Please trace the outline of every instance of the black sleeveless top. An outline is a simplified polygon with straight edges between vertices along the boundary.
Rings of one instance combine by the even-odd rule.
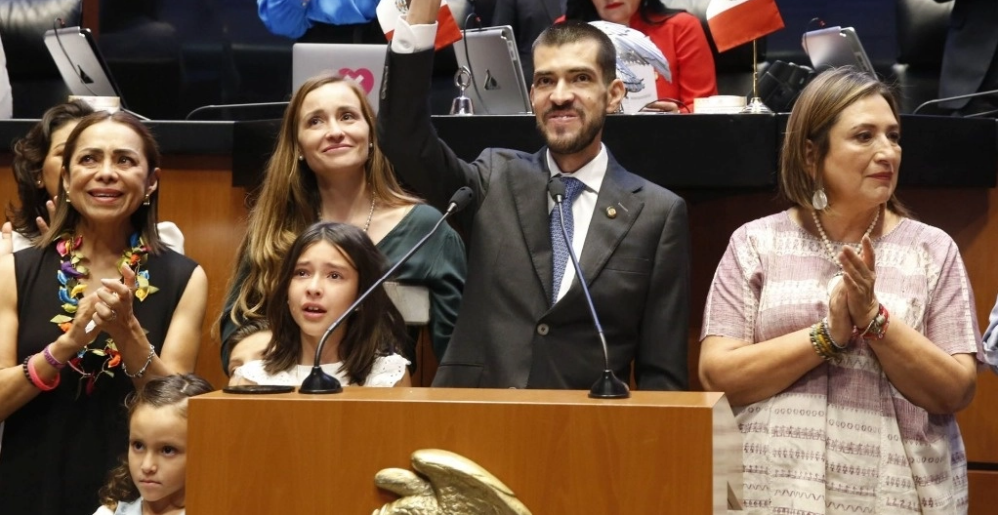
[[[105,482],[107,473],[127,451],[128,439],[127,414],[123,405],[126,395],[135,389],[120,367],[113,368],[114,376],[100,375],[92,393],[88,395],[80,374],[67,366],[61,372],[60,384],[55,390],[41,393],[6,419],[0,446],[0,512],[48,515],[91,515],[99,505],[98,490]],[[58,295],[57,271],[61,263],[54,244],[45,249],[30,248],[14,253],[18,302],[18,321],[17,357],[19,365],[28,355],[38,353],[63,333],[50,319],[64,313]],[[197,263],[171,250],[166,250],[158,255],[149,254],[145,269],[149,271],[151,284],[160,289],[142,301],[134,300],[133,310],[159,355],[173,315]],[[103,349],[109,336],[102,332],[90,346]]]

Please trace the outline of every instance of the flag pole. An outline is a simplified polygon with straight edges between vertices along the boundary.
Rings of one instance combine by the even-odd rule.
[[[758,61],[757,42],[758,38],[752,39],[752,65],[753,69],[752,80],[752,97],[750,101],[741,111],[742,114],[772,114],[772,110],[768,108],[758,95]]]

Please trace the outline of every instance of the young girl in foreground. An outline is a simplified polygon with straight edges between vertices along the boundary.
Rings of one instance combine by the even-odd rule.
[[[187,399],[214,390],[207,381],[194,374],[164,376],[150,381],[139,391],[132,393],[125,401],[129,411],[129,447],[127,460],[110,472],[108,482],[99,493],[103,505],[93,515],[183,515],[185,511],[185,486],[187,431]]]
[[[348,224],[321,222],[312,225],[296,239],[283,262],[277,288],[268,304],[267,315],[272,333],[272,338],[261,359],[248,362],[234,371],[229,385],[258,384],[298,386],[308,376],[320,338],[330,325],[345,312],[347,308],[383,274],[386,260],[361,229]],[[386,387],[411,385],[406,359],[395,353],[396,345],[406,337],[403,319],[382,287],[378,287],[364,302],[329,338],[324,347],[320,361],[323,369],[343,384]]]

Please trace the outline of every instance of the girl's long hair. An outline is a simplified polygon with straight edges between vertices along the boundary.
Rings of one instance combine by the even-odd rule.
[[[267,309],[267,315],[273,337],[263,356],[265,370],[271,374],[292,369],[302,361],[301,330],[291,315],[288,303],[288,290],[299,258],[306,249],[320,242],[326,242],[338,248],[358,272],[357,293],[351,301],[371,287],[383,274],[386,267],[384,257],[362,230],[350,224],[319,222],[311,226],[294,241],[282,264],[277,285]],[[377,357],[396,352],[397,344],[407,339],[403,319],[384,289],[380,285],[346,321],[346,331],[338,349],[343,368],[353,384],[363,385]]]

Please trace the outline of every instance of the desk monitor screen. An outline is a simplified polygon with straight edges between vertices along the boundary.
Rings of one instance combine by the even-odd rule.
[[[873,67],[855,31],[851,26],[843,28],[836,26],[805,33],[802,39],[802,46],[810,58],[813,68],[819,73],[827,69],[847,66],[851,66],[859,70],[876,75]]]
[[[329,72],[355,81],[366,93],[373,110],[377,113],[379,105],[379,92],[384,72],[387,45],[375,44],[351,44],[295,43],[292,50],[292,95],[307,79],[324,72]]]
[[[458,66],[468,68],[472,73],[474,85],[469,86],[465,94],[472,99],[475,114],[508,114],[531,113],[531,107],[523,71],[520,61],[511,26],[499,26],[465,31],[464,38],[454,44],[454,48]],[[454,96],[459,95],[456,87]]]
[[[44,42],[71,94],[81,96],[110,96],[119,97],[122,107],[126,107],[124,101],[106,63],[103,58],[89,29],[77,27],[67,27],[56,30],[47,30],[44,35]]]

